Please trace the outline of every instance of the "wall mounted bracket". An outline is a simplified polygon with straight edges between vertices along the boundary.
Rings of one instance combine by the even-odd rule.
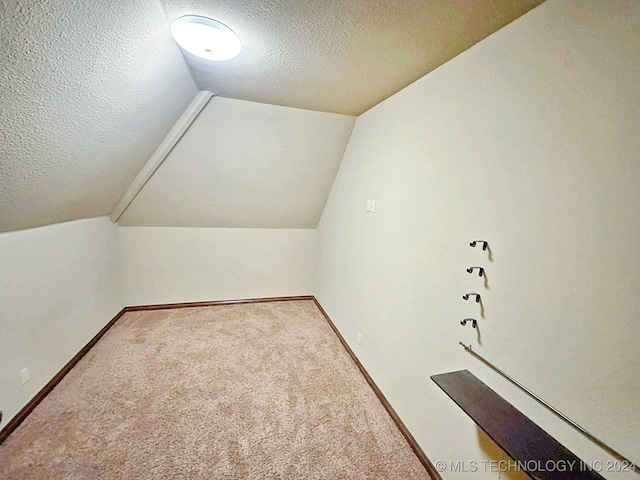
[[[464,294],[462,297],[465,301],[469,299],[470,296],[474,296],[474,294],[476,298],[475,299],[476,303],[480,303],[481,299],[481,295],[478,293],[467,293],[468,294]]]
[[[472,247],[474,247],[478,244],[476,243],[482,243],[482,250],[485,251],[486,251],[488,247],[488,243],[487,241],[479,240],[475,240],[470,243],[471,248]]]
[[[471,322],[472,326],[474,329],[477,328],[477,320],[472,318],[468,318],[461,321],[460,324],[464,326],[469,322]]]
[[[482,277],[484,273],[484,268],[479,266],[474,266],[467,268],[467,270],[466,271],[471,274],[471,272],[472,274],[474,269],[478,269],[479,271],[479,276]]]

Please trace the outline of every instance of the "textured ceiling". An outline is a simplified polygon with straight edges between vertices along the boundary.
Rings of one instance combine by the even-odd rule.
[[[215,97],[208,104],[167,158],[117,222],[123,225],[279,228],[316,228],[355,121],[355,117]]]
[[[542,0],[222,0],[161,0],[170,21],[188,13],[212,17],[226,24],[238,34],[244,46],[238,57],[226,62],[209,62],[185,53],[196,82],[201,89],[214,91],[220,96],[321,111],[358,115],[429,72],[539,4]]]
[[[108,214],[199,89],[211,90],[224,97],[262,102],[254,104],[217,97],[135,200],[122,219],[124,224],[262,227],[315,227],[353,124],[353,118],[316,112],[361,113],[535,6],[538,0],[126,0],[0,0],[0,232]],[[171,20],[187,13],[211,16],[228,25],[240,35],[244,48],[237,58],[227,62],[204,62],[180,51],[168,32]],[[272,106],[296,107],[305,111]]]
[[[4,231],[108,214],[134,177],[197,92],[179,49],[168,34],[167,21],[161,6],[156,0],[120,0],[98,1],[46,0],[19,1],[3,0],[0,6],[0,231]]]

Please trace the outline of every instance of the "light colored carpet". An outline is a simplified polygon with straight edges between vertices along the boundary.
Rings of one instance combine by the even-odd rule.
[[[136,312],[126,313],[0,447],[0,479],[426,479],[430,478],[312,301],[279,302]]]

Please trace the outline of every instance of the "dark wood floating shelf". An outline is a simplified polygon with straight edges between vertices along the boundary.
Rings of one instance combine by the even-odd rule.
[[[432,380],[468,415],[473,419],[478,426],[512,458],[515,463],[533,479],[546,480],[579,480],[604,479],[601,475],[591,469],[575,455],[467,370],[430,376]]]

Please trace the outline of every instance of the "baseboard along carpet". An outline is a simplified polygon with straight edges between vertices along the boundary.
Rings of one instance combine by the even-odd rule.
[[[428,474],[312,300],[126,312],[0,447],[0,478],[17,479],[389,479],[430,479]]]

